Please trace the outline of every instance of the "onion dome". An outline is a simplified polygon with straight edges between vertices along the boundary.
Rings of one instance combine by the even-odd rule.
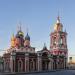
[[[18,31],[16,35],[16,38],[21,38],[19,37],[23,38],[24,36],[24,34],[21,29],[21,26],[19,26],[18,29]]]
[[[30,35],[29,37],[28,32],[25,38],[24,45],[25,46],[30,46]]]
[[[11,38],[11,47],[15,47],[15,40],[14,33]]]
[[[25,40],[29,40],[30,42],[30,37],[27,32],[27,36],[26,34]]]
[[[17,33],[15,37],[16,37],[16,41],[14,42],[16,42],[16,46],[23,46],[24,42],[24,34],[21,29],[21,25],[20,27],[19,25]]]
[[[14,33],[11,38],[11,41],[14,41],[14,37],[15,39],[14,35]]]
[[[62,31],[63,30],[63,26],[60,22],[60,19],[58,15],[57,20],[57,21],[55,25],[54,26],[54,30],[57,31]]]
[[[16,35],[17,38],[24,37],[24,33],[20,30],[19,30]]]

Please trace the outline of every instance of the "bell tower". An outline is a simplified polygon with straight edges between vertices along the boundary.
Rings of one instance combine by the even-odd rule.
[[[53,60],[56,60],[57,64],[59,60],[60,62],[62,59],[62,62],[66,62],[61,64],[60,65],[60,68],[62,68],[66,67],[67,57],[67,50],[68,52],[67,45],[67,35],[66,31],[63,31],[63,26],[61,22],[60,23],[60,19],[58,15],[57,20],[54,26],[54,30],[50,35],[50,48],[52,55],[56,58]],[[58,68],[58,67],[54,67],[57,68]],[[59,66],[59,65],[56,65],[58,66]],[[61,59],[61,57],[62,57],[62,58]],[[61,66],[62,65],[64,66]]]

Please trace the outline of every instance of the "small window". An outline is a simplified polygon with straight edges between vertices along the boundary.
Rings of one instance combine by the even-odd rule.
[[[63,38],[61,36],[60,41],[61,46],[63,43]]]
[[[54,38],[53,41],[54,39],[54,44],[56,44],[56,37],[54,37]]]
[[[62,37],[60,40],[61,45],[63,42]]]

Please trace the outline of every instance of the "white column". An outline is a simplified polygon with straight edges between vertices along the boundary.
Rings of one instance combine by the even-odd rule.
[[[58,57],[56,62],[57,64],[57,69],[59,69],[60,64],[59,63],[59,59]]]
[[[51,60],[48,65],[48,70],[51,70]]]
[[[25,72],[29,72],[29,54],[27,52],[25,55]]]
[[[52,71],[53,69],[53,59],[50,59],[50,63],[51,65],[50,66]]]
[[[13,60],[11,56],[10,58],[10,69],[12,73],[13,71]]]
[[[42,69],[42,65],[41,54],[38,54],[38,71],[41,71]]]
[[[33,58],[33,72],[35,69],[35,63]]]
[[[11,72],[15,72],[15,56],[14,59],[11,55],[10,60],[10,65],[9,63],[10,66]]]
[[[5,59],[3,59],[4,61],[4,73],[5,71]]]
[[[53,66],[52,61],[52,60],[53,59],[49,58],[48,70],[52,70],[52,64]]]

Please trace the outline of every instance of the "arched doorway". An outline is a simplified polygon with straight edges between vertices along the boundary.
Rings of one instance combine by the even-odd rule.
[[[48,53],[46,52],[45,51],[42,55],[42,70],[48,70],[49,61],[48,57]]]
[[[57,69],[57,56],[55,55],[53,55],[53,69]]]
[[[8,72],[9,72],[9,62],[6,62],[5,65],[5,71]]]
[[[29,70],[32,71],[33,71],[33,62],[30,58],[29,65]]]
[[[23,64],[22,60],[19,60],[18,63],[18,72],[23,72]]]

